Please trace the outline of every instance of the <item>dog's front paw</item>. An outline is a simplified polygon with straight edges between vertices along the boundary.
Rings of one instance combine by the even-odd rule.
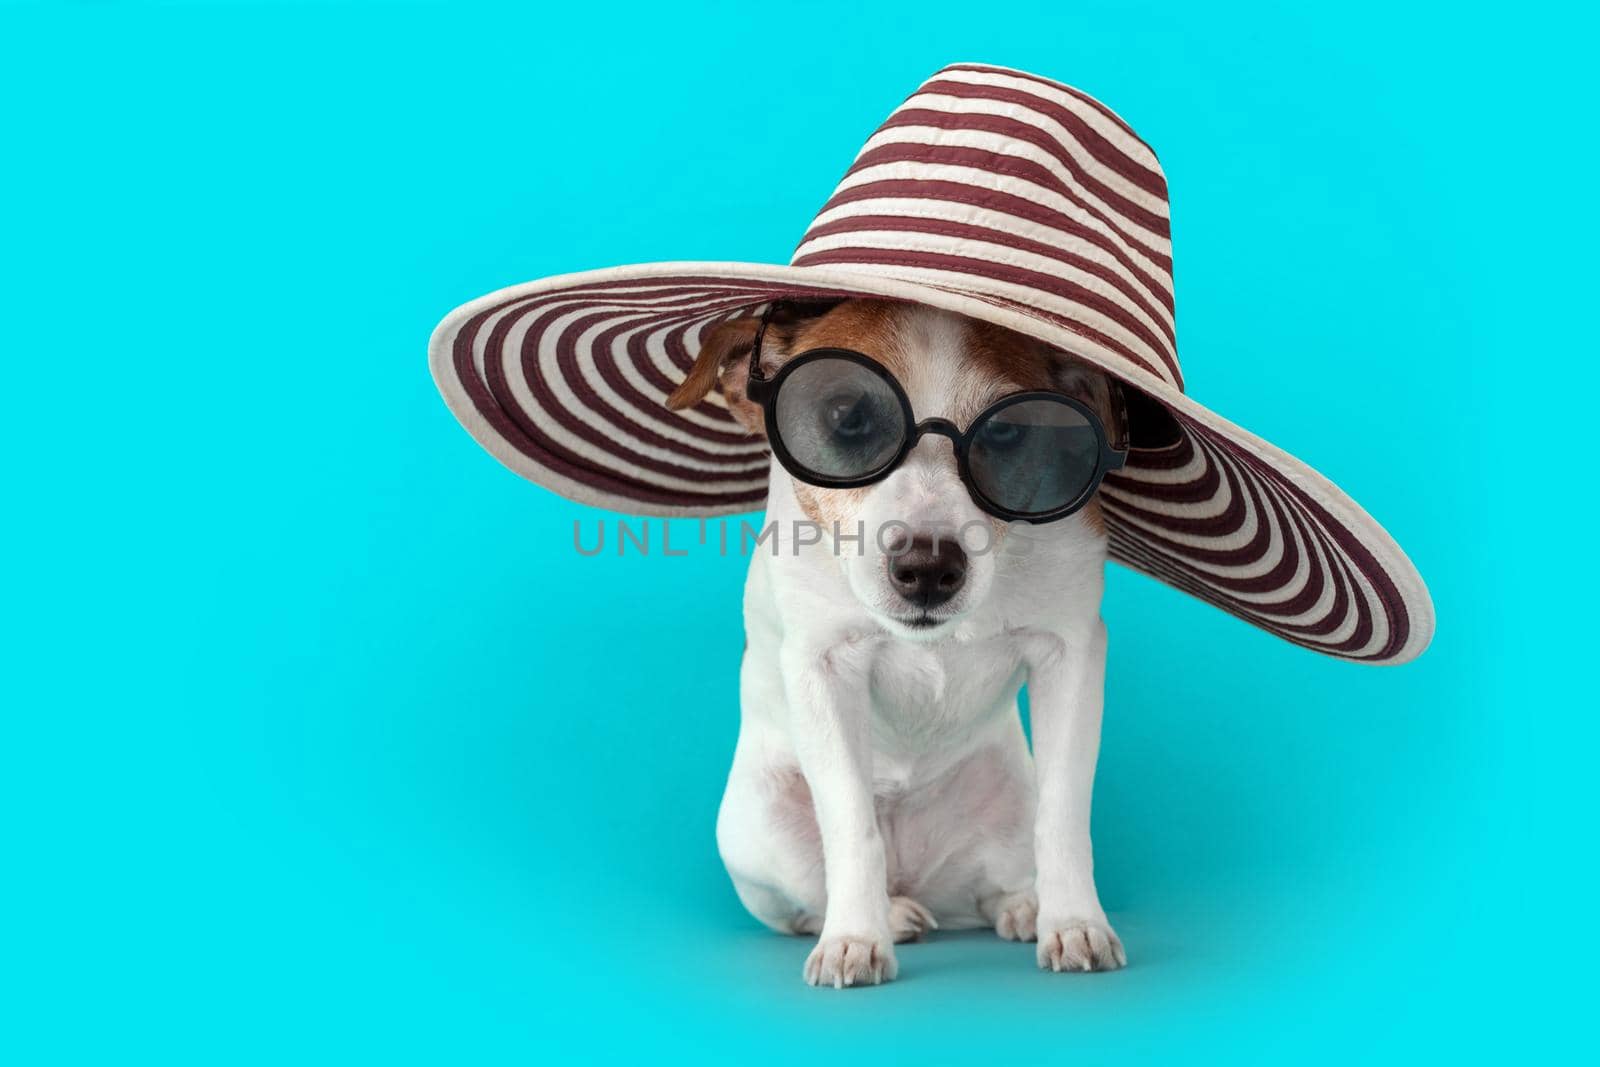
[[[1035,940],[1038,906],[1036,893],[1031,889],[1006,895],[1000,900],[996,908],[995,931],[1001,939],[1027,942]]]
[[[1038,928],[1037,960],[1040,968],[1056,972],[1069,971],[1101,971],[1117,969],[1126,965],[1126,955],[1120,940],[1105,920],[1075,919],[1047,922],[1041,917]]]
[[[896,977],[899,968],[888,937],[824,936],[810,953],[804,968],[804,979],[812,986],[830,985],[837,989],[858,985],[878,984]]]

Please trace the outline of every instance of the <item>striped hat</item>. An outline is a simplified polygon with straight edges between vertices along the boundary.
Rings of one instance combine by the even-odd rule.
[[[761,509],[766,495],[770,455],[763,440],[744,431],[715,392],[695,406],[674,413],[664,400],[688,374],[706,328],[781,298],[880,297],[918,302],[993,323],[1046,342],[1113,375],[1170,413],[1162,440],[1136,442],[1124,469],[1108,475],[1100,493],[1112,557],[1286,639],[1322,653],[1373,663],[1407,662],[1424,650],[1435,626],[1431,601],[1418,572],[1388,534],[1326,477],[1187,397],[1176,353],[1167,185],[1155,155],[1115,113],[1080,91],[1034,75],[985,65],[955,64],[929,78],[873,133],[785,266],[718,262],[644,264],[554,277],[495,292],[451,311],[431,337],[432,372],[451,411],[489,452],[517,473],[574,500],[634,514],[708,516]]]

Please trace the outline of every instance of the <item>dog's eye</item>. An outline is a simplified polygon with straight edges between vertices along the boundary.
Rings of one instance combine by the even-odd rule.
[[[829,433],[838,440],[857,441],[867,437],[873,433],[875,425],[871,403],[867,397],[858,393],[840,393],[827,398],[822,409],[823,422]]]
[[[1020,446],[1028,435],[1028,428],[1020,424],[999,418],[988,420],[979,432],[983,444],[993,450],[1008,450]]]

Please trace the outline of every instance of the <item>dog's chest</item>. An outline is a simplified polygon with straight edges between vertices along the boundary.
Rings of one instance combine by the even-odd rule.
[[[891,641],[874,661],[871,680],[874,745],[881,752],[899,752],[911,757],[962,744],[982,722],[1011,707],[1023,679],[1017,652],[1007,641],[949,641],[927,646]]]

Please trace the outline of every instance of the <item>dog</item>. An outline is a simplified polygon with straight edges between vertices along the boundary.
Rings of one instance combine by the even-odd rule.
[[[1103,971],[1125,966],[1126,954],[1097,897],[1090,837],[1090,804],[1101,729],[1106,633],[1100,614],[1107,536],[1098,499],[1058,521],[1032,526],[998,519],[977,507],[961,478],[950,439],[928,433],[885,479],[861,488],[818,488],[773,463],[767,517],[781,537],[772,552],[754,552],[743,599],[747,641],[740,674],[741,727],[717,822],[718,847],[740,901],[755,918],[777,932],[817,937],[802,974],[810,985],[842,988],[891,981],[899,972],[894,946],[938,929],[991,928],[1003,939],[1036,942],[1036,963],[1048,971]],[[841,347],[869,355],[899,380],[918,419],[938,416],[962,428],[996,399],[1026,389],[1065,393],[1091,408],[1109,429],[1125,419],[1115,383],[1102,373],[1022,334],[917,304],[851,299],[769,324],[761,343],[761,366],[768,374],[800,352]],[[707,330],[695,364],[667,406],[685,408],[715,392],[750,433],[764,434],[763,409],[748,396],[749,355],[761,326],[745,315]],[[1032,751],[1021,723],[1017,695],[1025,683],[1031,697]],[[781,535],[807,524],[830,534],[815,540]]]

